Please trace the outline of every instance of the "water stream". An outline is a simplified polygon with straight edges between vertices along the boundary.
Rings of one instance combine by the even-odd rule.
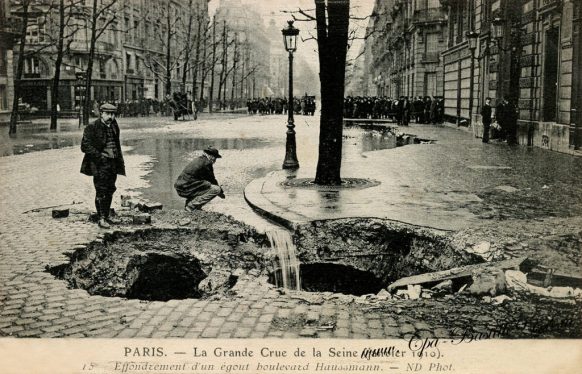
[[[277,256],[279,261],[279,266],[275,272],[275,283],[277,287],[281,287],[292,290],[301,290],[300,273],[300,264],[296,254],[296,247],[293,242],[290,232],[282,229],[278,229],[265,232],[272,246],[277,252]]]

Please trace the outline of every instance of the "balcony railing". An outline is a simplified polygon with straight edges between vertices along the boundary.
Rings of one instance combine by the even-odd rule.
[[[417,23],[421,23],[439,21],[445,21],[444,15],[441,8],[429,8],[427,9],[416,10],[414,13],[413,22]]]

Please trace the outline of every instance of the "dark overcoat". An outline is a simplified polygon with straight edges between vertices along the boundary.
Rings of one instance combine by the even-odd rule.
[[[85,128],[81,144],[81,149],[84,154],[85,152],[81,167],[81,173],[91,176],[95,175],[103,157],[102,153],[106,145],[106,125],[101,119],[97,119],[94,123],[90,124]],[[115,136],[115,142],[119,157],[115,159],[116,161],[116,172],[120,175],[125,175],[125,166],[121,150],[119,135],[120,130],[116,121],[115,120],[111,123]]]
[[[176,181],[174,186],[179,196],[186,198],[189,198],[199,194],[207,190],[211,185],[218,185],[214,174],[212,162],[206,157],[203,155],[196,158],[186,166]]]

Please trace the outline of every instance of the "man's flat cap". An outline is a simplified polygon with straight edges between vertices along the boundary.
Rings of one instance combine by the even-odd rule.
[[[105,112],[116,113],[117,111],[117,107],[109,103],[105,103],[100,106],[100,112]]]
[[[219,151],[211,146],[209,146],[203,151],[206,153],[217,158],[221,158],[222,157],[219,153]]]

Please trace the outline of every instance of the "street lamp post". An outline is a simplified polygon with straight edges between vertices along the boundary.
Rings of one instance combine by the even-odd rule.
[[[466,34],[468,39],[469,47],[471,53],[470,70],[470,83],[469,106],[469,121],[471,124],[473,123],[472,118],[473,111],[474,83],[474,66],[475,52],[477,45],[479,35],[476,31],[471,31]]]
[[[282,169],[294,169],[299,168],[296,152],[296,140],[295,136],[293,112],[293,52],[296,51],[297,45],[297,37],[300,31],[292,25],[294,21],[290,20],[288,23],[288,27],[283,29],[282,32],[284,39],[285,48],[289,53],[289,93],[288,116],[288,120],[286,136],[286,153]]]

